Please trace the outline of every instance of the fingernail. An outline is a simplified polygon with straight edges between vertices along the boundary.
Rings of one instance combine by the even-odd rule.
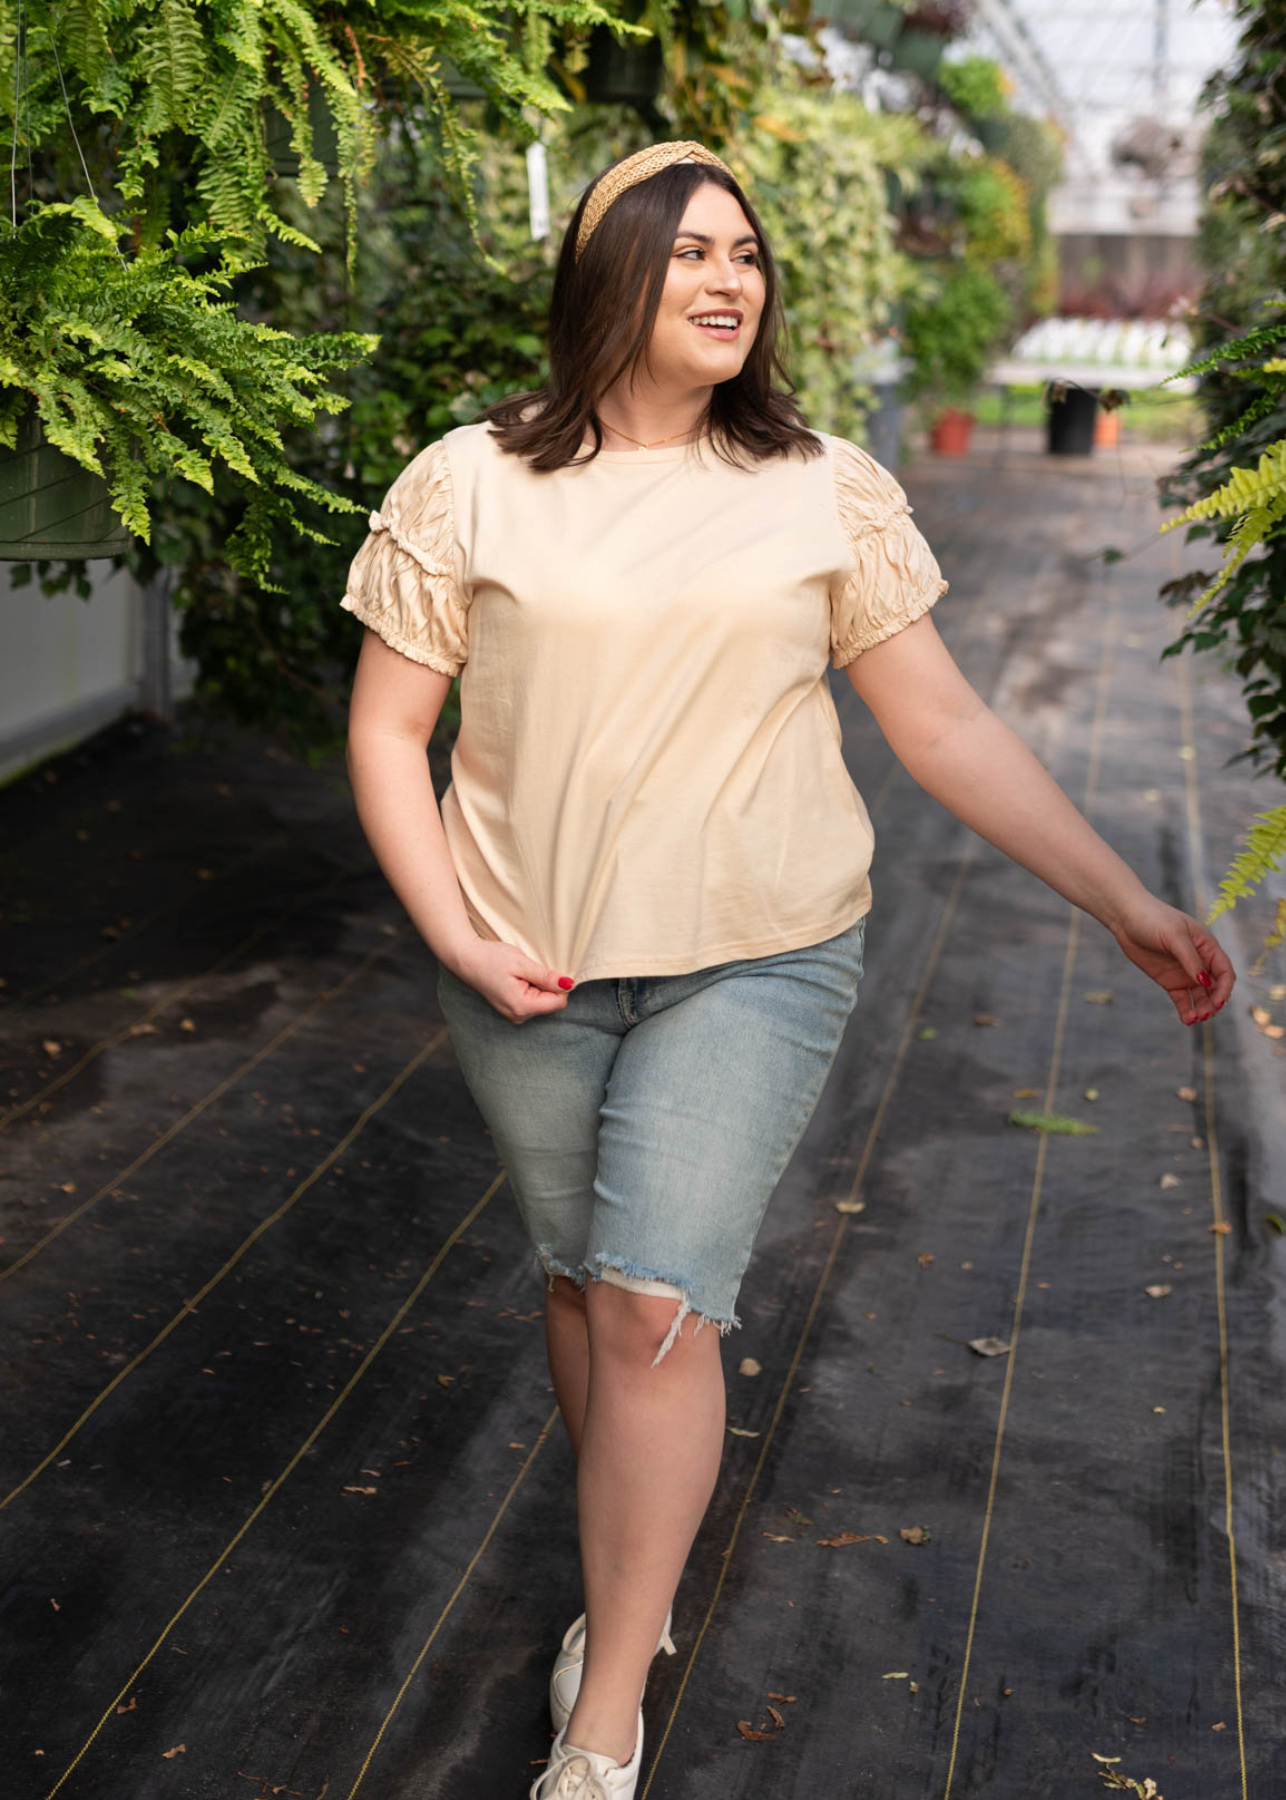
[[[565,990],[569,990],[574,986],[574,982],[572,978],[565,977],[558,978],[558,986]]]
[[[1209,1011],[1200,1015],[1200,1018],[1203,1023],[1207,1021],[1213,1016]]]
[[[1202,970],[1196,978],[1199,984],[1208,989],[1212,984],[1212,978],[1208,971]]]

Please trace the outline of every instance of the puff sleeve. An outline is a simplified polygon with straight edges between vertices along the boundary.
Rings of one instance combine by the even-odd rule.
[[[930,546],[912,521],[907,495],[892,475],[862,449],[842,439],[835,439],[836,505],[851,555],[851,565],[837,575],[831,590],[830,656],[833,667],[842,668],[864,650],[888,638],[925,613],[948,588]]]
[[[426,448],[407,465],[389,490],[380,509],[369,516],[369,534],[351,564],[342,605],[400,653],[443,674],[456,676],[468,658],[468,611],[458,559],[450,465],[444,445],[439,441]]]

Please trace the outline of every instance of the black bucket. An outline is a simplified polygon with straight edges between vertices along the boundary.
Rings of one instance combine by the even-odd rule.
[[[1052,455],[1088,456],[1093,452],[1094,425],[1098,402],[1097,392],[1069,385],[1062,400],[1050,400],[1048,407],[1048,452]]]

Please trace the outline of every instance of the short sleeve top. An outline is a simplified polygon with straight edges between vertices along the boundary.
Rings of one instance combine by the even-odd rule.
[[[342,604],[403,655],[460,680],[461,721],[441,817],[472,926],[577,979],[676,973],[814,944],[851,926],[870,909],[874,836],[867,810],[844,762],[839,721],[827,675],[922,616],[948,588],[898,481],[856,444],[820,432],[821,457],[787,456],[734,468],[703,444],[606,453],[542,474],[504,451],[487,422],[455,429],[411,460],[390,489],[351,568]]]

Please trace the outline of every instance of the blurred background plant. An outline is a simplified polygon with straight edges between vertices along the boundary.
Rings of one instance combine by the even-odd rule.
[[[1208,198],[1201,225],[1205,285],[1191,312],[1206,438],[1161,481],[1162,500],[1185,510],[1164,529],[1182,525],[1189,540],[1208,540],[1220,563],[1169,582],[1160,591],[1167,604],[1188,607],[1180,633],[1162,654],[1176,656],[1186,647],[1223,656],[1240,676],[1251,724],[1250,742],[1236,759],[1286,780],[1286,322],[1286,90],[1286,20],[1279,8],[1233,0],[1242,29],[1236,59],[1206,90],[1213,117],[1203,150],[1203,176]],[[1245,849],[1225,875],[1212,917],[1250,893],[1286,854],[1286,805],[1277,805],[1249,822]],[[1286,943],[1286,900],[1281,900],[1266,948]]]

